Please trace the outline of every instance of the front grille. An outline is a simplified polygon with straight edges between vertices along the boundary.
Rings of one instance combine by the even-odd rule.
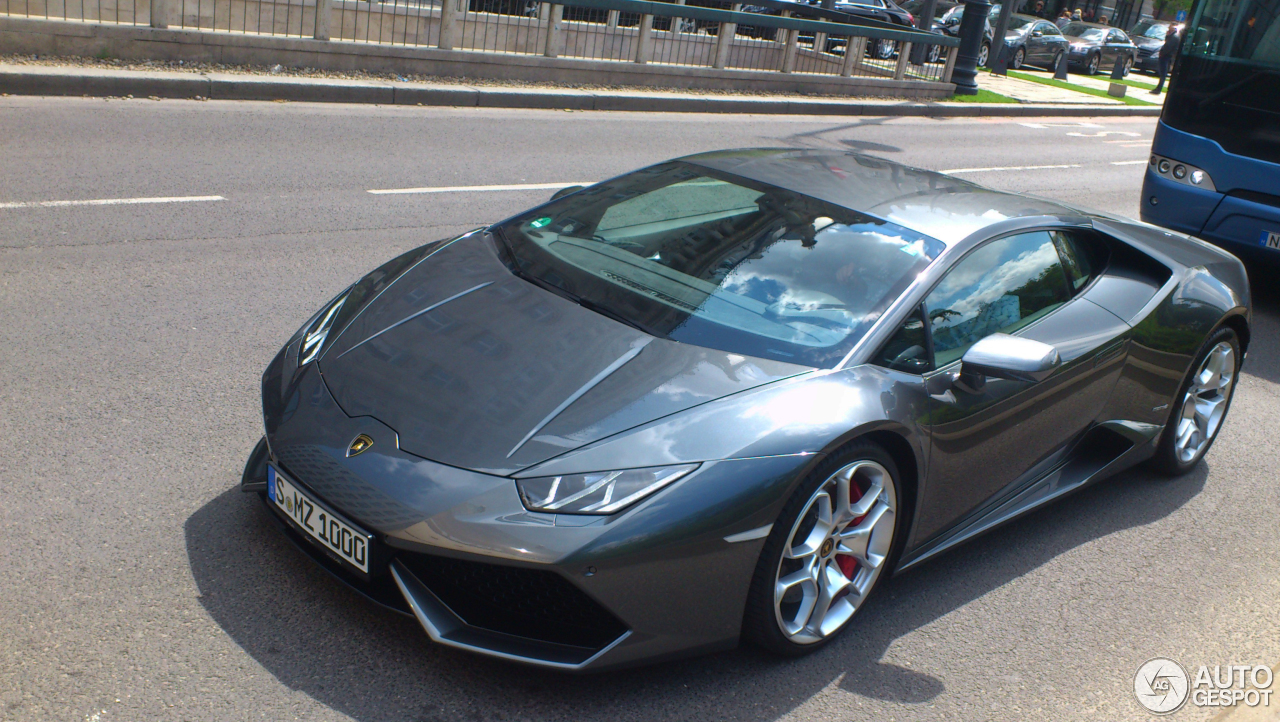
[[[470,626],[533,640],[599,650],[626,632],[626,626],[611,613],[561,576],[552,571],[474,562],[430,555],[402,553],[397,558],[454,613]]]

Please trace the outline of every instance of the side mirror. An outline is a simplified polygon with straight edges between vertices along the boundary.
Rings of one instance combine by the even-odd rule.
[[[987,377],[1033,382],[1044,380],[1062,365],[1058,350],[1048,344],[1007,334],[997,333],[982,339],[973,345],[962,357],[959,382],[973,391],[980,391]]]
[[[562,197],[578,191],[584,188],[586,186],[578,185],[574,185],[559,189],[553,194],[550,200],[554,201]]]
[[[1033,37],[1041,37],[1045,34],[1040,30],[1036,30],[1032,33]]]

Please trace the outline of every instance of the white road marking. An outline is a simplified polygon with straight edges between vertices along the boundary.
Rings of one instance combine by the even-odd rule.
[[[202,202],[219,201],[226,200],[223,196],[188,196],[186,197],[165,197],[77,200],[14,202],[0,203],[0,209],[47,207],[94,206],[169,203]]]
[[[1111,162],[1111,165],[1129,165],[1146,164],[1150,161],[1147,159],[1140,159],[1142,160],[1120,161],[1115,161]]]
[[[1022,122],[1018,124],[1030,128],[1041,129],[1062,127],[1083,128],[1102,128],[1103,126],[1098,124],[1085,122],[1067,123],[1036,123]]]
[[[1008,171],[1078,168],[1082,166],[1076,164],[1068,165],[1050,165],[1028,166],[1001,167],[962,168],[956,169],[942,170],[941,173],[951,174],[968,173]]]
[[[1089,134],[1074,132],[1069,132],[1064,135],[1075,137],[1088,138],[1101,138],[1110,135],[1120,135],[1134,137],[1138,137],[1142,134],[1136,132],[1122,131],[1100,131],[1096,133]]]
[[[376,195],[401,194],[453,193],[537,190],[559,189],[576,185],[590,185],[594,182],[560,182],[553,183],[473,186],[422,187],[414,188],[386,189],[371,189],[366,192]]]

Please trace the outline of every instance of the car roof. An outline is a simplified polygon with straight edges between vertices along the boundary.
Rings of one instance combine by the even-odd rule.
[[[1041,198],[991,189],[959,178],[855,152],[784,149],[745,149],[709,152],[679,159],[685,162],[773,185],[888,221],[952,245],[982,229],[1007,219],[1034,216],[1081,216],[1080,210]]]

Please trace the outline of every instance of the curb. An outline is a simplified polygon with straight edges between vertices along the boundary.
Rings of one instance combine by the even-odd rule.
[[[3,69],[0,73],[0,92],[18,95],[114,97],[126,96],[183,99],[251,100],[499,108],[563,109],[608,111],[804,115],[950,117],[1099,117],[1160,116],[1160,106],[993,104],[840,101],[835,100],[729,97],[722,96],[540,90],[313,79],[293,79],[225,74],[195,75],[122,71],[77,74]]]

